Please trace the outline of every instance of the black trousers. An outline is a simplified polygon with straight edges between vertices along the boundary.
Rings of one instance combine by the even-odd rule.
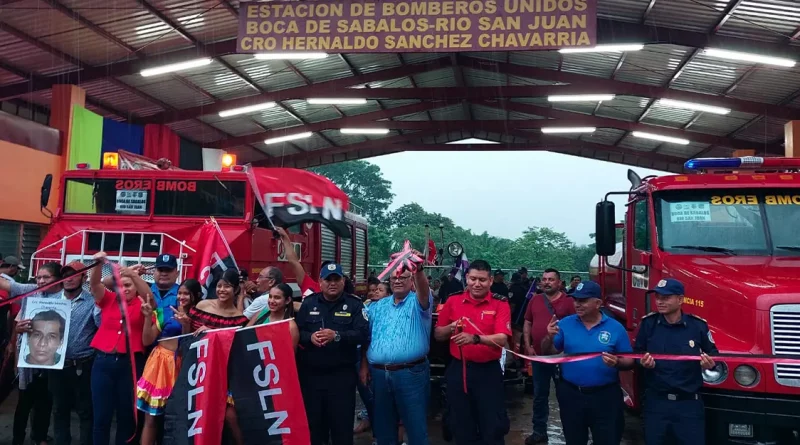
[[[461,360],[452,360],[447,369],[445,376],[450,425],[457,445],[503,445],[505,435],[509,432],[510,424],[505,405],[503,374],[499,361],[480,363],[467,362],[466,376],[467,380],[467,393],[464,392],[463,368]]]
[[[644,424],[645,440],[648,445],[664,445],[668,444],[683,445],[705,445],[705,417],[703,401],[699,397],[695,399],[671,400],[664,396],[650,391],[646,391],[644,401]]]
[[[354,445],[353,427],[356,399],[356,385],[358,377],[354,365],[317,373],[308,371],[301,373],[300,378],[303,395],[311,436],[311,445],[327,445],[329,438],[332,445]]]
[[[80,420],[80,445],[92,445],[92,412],[91,373],[93,357],[75,365],[67,366],[63,369],[50,371],[49,384],[53,399],[53,414],[55,445],[71,445],[71,414],[74,408]]]
[[[624,423],[624,405],[622,392],[619,384],[590,388],[579,388],[561,379],[557,387],[557,396],[566,445],[586,445],[588,441],[588,435],[591,429],[593,445],[620,445]]]
[[[52,398],[48,388],[48,377],[46,372],[39,371],[34,377],[32,381],[25,390],[20,390],[14,417],[12,444],[19,445],[24,444],[29,417],[31,420],[31,440],[37,443],[46,441],[49,428],[52,405]]]

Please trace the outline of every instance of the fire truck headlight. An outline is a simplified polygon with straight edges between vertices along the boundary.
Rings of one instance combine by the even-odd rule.
[[[758,382],[760,377],[759,373],[756,369],[749,365],[741,365],[735,368],[734,374],[734,378],[736,382],[742,386],[746,387],[750,387],[755,386]]]
[[[726,379],[728,375],[728,369],[727,365],[723,362],[717,362],[715,367],[711,369],[702,371],[703,381],[708,384],[715,385],[723,383]]]

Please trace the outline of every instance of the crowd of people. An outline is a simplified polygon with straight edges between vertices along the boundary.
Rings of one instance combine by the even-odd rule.
[[[278,230],[302,296],[296,298],[277,267],[265,267],[251,283],[237,270],[227,269],[216,285],[214,298],[204,299],[201,284],[192,278],[179,283],[177,258],[167,254],[158,256],[153,272],[154,284],[143,281],[144,266],[121,267],[120,283],[127,313],[123,318],[111,277],[103,278],[99,267],[87,273],[82,263],[40,265],[33,285],[13,281],[16,258],[6,258],[0,268],[0,291],[11,297],[38,289],[37,297],[70,299],[72,308],[64,369],[54,370],[19,369],[19,394],[14,423],[14,445],[24,443],[29,417],[31,421],[30,437],[36,445],[46,444],[52,410],[56,445],[71,443],[70,418],[74,410],[80,419],[80,444],[108,445],[113,421],[116,417],[116,445],[122,445],[132,437],[144,445],[160,443],[165,409],[177,377],[177,336],[216,328],[259,325],[289,319],[312,445],[353,445],[354,434],[370,430],[377,445],[428,445],[428,417],[431,392],[428,356],[432,339],[449,345],[450,360],[445,376],[449,423],[457,445],[503,444],[511,426],[506,409],[501,354],[506,347],[531,356],[601,352],[603,357],[558,365],[533,362],[534,409],[533,432],[525,444],[547,443],[548,397],[554,380],[567,445],[586,445],[590,433],[595,445],[620,444],[624,409],[618,373],[640,365],[645,372],[647,444],[661,444],[669,431],[679,436],[677,424],[691,424],[695,435],[678,437],[686,444],[702,443],[702,402],[696,394],[702,384],[701,369],[713,368],[716,349],[705,321],[682,312],[683,286],[674,280],[664,280],[652,289],[658,302],[658,312],[645,317],[634,346],[641,352],[674,352],[689,345],[702,357],[700,362],[658,362],[648,355],[637,361],[617,355],[633,351],[624,326],[601,311],[602,293],[599,284],[573,277],[568,287],[556,269],[547,269],[538,280],[530,280],[524,268],[513,274],[510,287],[504,283],[504,273],[480,259],[471,262],[463,284],[452,274],[432,284],[422,268],[391,275],[387,283],[370,276],[366,300],[355,296],[352,282],[337,263],[323,262],[318,280],[311,279],[295,255],[287,232]],[[231,393],[224,422],[230,443],[243,443]],[[32,333],[37,321],[22,318],[16,308],[14,333]],[[361,396],[366,412],[360,414],[362,422],[353,429],[357,393]],[[137,423],[133,396],[142,421]]]

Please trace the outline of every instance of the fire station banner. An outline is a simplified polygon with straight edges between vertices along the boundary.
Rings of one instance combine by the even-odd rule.
[[[182,340],[180,350],[182,361],[179,375],[165,408],[164,443],[172,445],[217,445],[221,443],[226,409],[229,353],[236,333],[235,329],[212,330],[197,337],[188,337]]]
[[[596,45],[597,0],[379,0],[307,1],[278,0],[267,2],[240,2],[237,53],[294,52],[355,53],[451,52],[548,50],[562,48],[592,47]]]
[[[306,222],[318,222],[324,224],[341,237],[350,239],[350,231],[345,221],[345,215],[349,206],[349,200],[346,194],[327,178],[305,170],[288,168],[268,168],[250,167],[247,172],[249,180],[262,207],[274,226],[286,227]]]
[[[229,386],[234,398],[235,406],[245,445],[306,445],[310,443],[310,434],[297,373],[292,338],[290,332],[290,322],[286,321],[242,329],[237,332],[233,345],[229,367]]]

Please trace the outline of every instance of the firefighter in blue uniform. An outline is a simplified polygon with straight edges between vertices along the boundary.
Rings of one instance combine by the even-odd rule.
[[[685,313],[680,309],[684,299],[684,286],[680,281],[673,279],[660,280],[657,286],[647,292],[647,298],[654,293],[658,311],[644,316],[635,342],[634,351],[645,353],[639,364],[644,368],[644,408],[645,440],[647,445],[705,445],[704,406],[699,393],[703,383],[702,371],[714,368],[716,362],[709,356],[719,353],[706,321],[694,315]],[[700,356],[700,361],[655,361],[650,354],[675,354]]]

